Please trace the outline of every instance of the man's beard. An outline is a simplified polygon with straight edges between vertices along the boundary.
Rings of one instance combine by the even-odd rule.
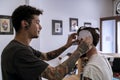
[[[34,36],[31,38],[38,38],[40,36]]]

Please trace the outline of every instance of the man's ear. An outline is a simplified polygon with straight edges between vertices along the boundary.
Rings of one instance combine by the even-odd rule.
[[[26,20],[22,20],[21,24],[24,29],[28,29],[29,25],[27,21]]]

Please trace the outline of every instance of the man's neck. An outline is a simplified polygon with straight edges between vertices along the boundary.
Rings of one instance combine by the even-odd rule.
[[[86,55],[88,58],[89,59],[90,59],[92,55],[97,54],[97,52],[96,47],[94,47],[89,51],[88,51]]]
[[[28,36],[19,34],[16,34],[15,38],[14,39],[19,42],[25,45],[29,46],[29,44],[31,40],[31,39],[28,38]]]

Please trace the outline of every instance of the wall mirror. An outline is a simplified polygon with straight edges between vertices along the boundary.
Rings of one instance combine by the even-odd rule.
[[[119,37],[120,31],[120,16],[113,16],[111,17],[106,17],[100,18],[100,50],[104,52],[105,53],[120,53],[120,35]]]

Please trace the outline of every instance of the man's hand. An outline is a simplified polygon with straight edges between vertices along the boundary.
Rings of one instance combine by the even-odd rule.
[[[78,41],[76,37],[77,35],[77,33],[73,33],[69,35],[66,45],[66,47],[69,47],[74,43]]]

